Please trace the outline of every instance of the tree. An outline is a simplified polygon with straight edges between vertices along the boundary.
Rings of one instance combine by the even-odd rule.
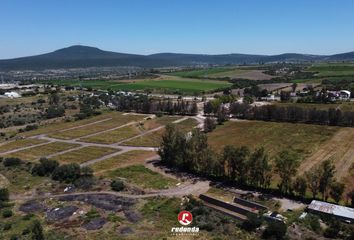
[[[41,224],[39,220],[34,220],[32,225],[31,232],[32,233],[31,236],[32,240],[44,240],[45,238],[44,239],[43,229]]]
[[[22,164],[22,160],[18,158],[12,157],[8,158],[5,158],[3,162],[3,165],[6,167],[18,166],[18,165]]]
[[[268,223],[268,225],[267,227],[264,231],[262,235],[262,238],[269,239],[274,239],[279,240],[284,239],[285,236],[287,231],[287,227],[285,223],[276,221],[275,221]]]
[[[217,123],[220,124],[221,124],[227,120],[227,115],[225,107],[221,106],[220,106],[217,111]]]
[[[351,205],[353,208],[354,206],[354,190],[353,190],[347,194],[348,198],[350,199]]]
[[[91,168],[87,166],[83,166],[85,167],[81,167],[80,173],[82,177],[91,177],[93,176],[93,172],[92,168]]]
[[[120,191],[124,190],[125,186],[123,181],[119,180],[113,180],[110,185],[112,189],[112,190],[116,191]]]
[[[263,187],[268,187],[270,183],[271,177],[271,172],[272,168],[270,164],[269,163],[268,156],[265,152],[264,147],[259,147],[261,148],[256,149],[250,156],[248,163],[249,167],[249,180],[252,185],[256,187],[262,186]]]
[[[52,175],[53,180],[56,180],[62,182],[72,183],[80,177],[80,167],[78,164],[74,163],[69,163],[71,164],[65,164],[60,166],[56,168]]]
[[[216,128],[216,123],[214,119],[209,117],[207,117],[206,119],[205,117],[204,124],[204,130],[206,133],[211,132]]]
[[[279,185],[279,190],[283,193],[290,193],[292,185],[292,177],[296,175],[297,171],[298,168],[300,164],[298,160],[296,155],[286,150],[279,153],[275,161],[275,172],[278,173],[279,177],[280,177],[281,181]]]
[[[307,183],[306,178],[305,178],[301,176],[300,176],[296,178],[293,184],[293,188],[294,190],[299,196],[304,197],[305,197],[307,187]]]
[[[322,196],[324,200],[327,200],[328,197],[327,190],[331,183],[333,179],[335,171],[335,167],[332,161],[328,159],[321,163],[320,167],[321,169],[320,186],[319,185],[321,193],[322,191]]]
[[[55,106],[59,105],[60,99],[59,95],[55,92],[53,94],[52,92],[49,96],[49,104],[51,105],[55,105]]]
[[[0,203],[3,202],[9,201],[9,192],[7,188],[0,188]]]
[[[308,185],[308,187],[310,190],[314,199],[315,198],[318,193],[320,189],[320,185],[321,175],[322,175],[321,170],[318,166],[314,166],[309,170],[305,172],[305,177],[307,181]]]
[[[330,186],[330,196],[338,203],[340,200],[344,191],[345,185],[342,183],[335,181],[333,181]]]
[[[40,176],[50,176],[59,165],[59,163],[55,160],[45,158],[41,158],[39,164],[35,164],[33,168],[32,169],[32,174]]]
[[[263,221],[263,220],[262,216],[258,216],[258,215],[251,213],[253,214],[249,213],[251,214],[247,214],[247,219],[242,223],[241,227],[245,230],[249,232],[253,232],[254,230],[262,225]]]
[[[48,107],[46,111],[46,118],[49,119],[54,118],[61,117],[65,115],[65,109],[63,107],[59,106],[54,106],[52,105]]]

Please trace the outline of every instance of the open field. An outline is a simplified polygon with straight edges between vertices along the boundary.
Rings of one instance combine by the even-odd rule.
[[[84,162],[98,158],[118,151],[117,149],[110,148],[106,147],[102,147],[90,146],[89,147],[79,148],[81,149],[71,151],[63,154],[58,155],[51,158],[58,161],[62,164],[71,163],[76,163],[80,164]]]
[[[164,129],[160,129],[160,130],[147,134],[143,136],[139,137],[133,139],[122,143],[122,145],[131,146],[136,146],[153,147],[157,147],[160,145],[162,136],[164,132]],[[198,124],[196,120],[192,118],[189,118],[185,120],[176,124],[177,127],[182,131],[186,133],[190,131]]]
[[[151,79],[146,80],[142,80],[129,82],[130,83],[125,82],[102,80],[93,80],[80,82],[73,80],[63,80],[51,81],[52,84],[55,84],[69,86],[75,86],[77,87],[82,86],[88,88],[107,90],[107,89],[128,91],[149,89],[154,90],[160,90],[179,91],[187,93],[192,93],[196,92],[198,93],[204,91],[211,91],[216,89],[223,88],[230,86],[231,84],[227,82],[221,81],[204,80],[190,79],[181,80],[175,79],[157,79],[159,80]]]
[[[353,76],[354,74],[354,68],[353,64],[320,64],[312,66],[306,70],[309,71],[318,73],[316,75],[316,76],[323,77],[342,76]]]
[[[9,142],[5,142],[5,143],[0,145],[0,153],[3,153],[8,151],[13,150],[20,148],[27,147],[43,143],[47,142],[45,140],[35,139],[22,139],[20,140],[16,140]]]
[[[233,122],[229,121],[223,125],[218,127],[208,135],[208,140],[212,147],[218,150],[222,150],[223,147],[228,144],[238,146],[248,146],[252,149],[263,146],[272,158],[273,157],[282,150],[291,150],[298,154],[301,161],[316,151],[322,144],[333,136],[340,128],[327,126],[303,124],[281,123],[273,122],[247,121]]]
[[[143,188],[146,189],[165,189],[172,186],[175,186],[178,182],[172,178],[168,178],[157,173],[147,168],[142,165],[132,165],[130,166],[116,169],[106,173],[106,175],[113,179],[118,178],[122,178],[127,180],[128,182]]]
[[[112,170],[112,169],[124,167],[137,164],[142,164],[148,158],[152,157],[156,155],[156,152],[151,151],[147,151],[135,150],[134,151],[130,151],[107,159],[100,162],[95,163],[89,166],[94,170],[95,174],[96,175],[100,175],[104,174],[104,173]]]
[[[336,176],[338,180],[342,180],[350,174],[350,170],[354,163],[354,128],[342,128],[329,140],[324,144],[319,147],[313,154],[303,161],[299,169],[299,174],[309,169],[316,164],[324,161],[328,159],[332,160],[335,164],[336,170],[335,176]],[[353,188],[353,186],[350,187]]]
[[[79,146],[78,144],[74,144],[59,142],[53,142],[45,145],[40,146],[31,148],[29,149],[21,150],[17,152],[4,156],[7,157],[16,157],[25,160],[29,161],[33,161],[38,159],[42,157],[45,157],[52,154],[70,149]]]

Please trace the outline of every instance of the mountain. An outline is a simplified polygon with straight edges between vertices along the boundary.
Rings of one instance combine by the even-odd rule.
[[[266,63],[273,62],[284,62],[329,61],[354,60],[354,52],[345,53],[326,56],[289,53],[277,55],[261,55],[239,54],[225,54],[215,55],[195,54],[161,53],[149,55],[143,55],[120,53],[106,51],[93,47],[76,45],[48,53],[34,56],[0,60],[0,71],[21,70],[40,70],[49,69],[72,68],[101,67],[127,66],[148,67],[184,66],[202,64],[217,64],[221,65],[230,64],[257,63],[262,62]]]

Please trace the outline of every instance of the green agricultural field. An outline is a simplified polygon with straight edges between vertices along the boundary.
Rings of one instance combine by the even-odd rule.
[[[86,88],[90,87],[94,89],[103,89],[105,90],[110,89],[118,91],[119,90],[132,91],[143,90],[147,89],[159,91],[179,91],[182,93],[192,94],[193,93],[199,93],[203,91],[207,92],[210,91],[231,86],[231,83],[226,82],[222,81],[200,80],[195,79],[181,80],[142,80],[130,82],[109,81],[105,80],[96,80],[84,81],[80,82],[73,80],[59,80],[50,82],[53,84],[69,86],[74,86],[78,87],[81,86]]]
[[[38,159],[42,157],[45,157],[52,154],[70,149],[79,146],[79,144],[73,144],[61,142],[53,142],[48,144],[19,151],[5,156],[6,157],[15,157],[28,161],[33,161]]]
[[[58,161],[62,164],[72,163],[76,163],[80,164],[84,162],[92,160],[118,151],[120,151],[116,149],[107,147],[103,147],[89,146],[90,147],[86,147],[76,150],[72,151],[59,155],[56,156],[52,158]]]
[[[228,71],[230,71],[230,68],[209,68],[207,69],[194,70],[186,71],[181,71],[170,73],[169,75],[175,76],[188,78],[189,77],[197,77],[199,78],[208,77],[213,74],[216,74]]]
[[[156,189],[165,189],[169,187],[174,186],[178,183],[175,179],[165,177],[147,168],[142,165],[132,165],[127,167],[114,170],[107,173],[107,176],[113,179],[118,178],[125,178],[128,182],[143,188]]]
[[[229,121],[223,125],[219,126],[212,132],[208,134],[208,141],[213,148],[221,151],[225,145],[248,146],[252,149],[263,146],[272,158],[281,151],[286,150],[291,150],[298,154],[301,161],[316,151],[322,144],[333,136],[340,128],[336,127],[318,125],[283,123],[271,122],[251,121],[233,122]]]
[[[113,169],[120,168],[132,165],[145,163],[144,162],[145,160],[156,155],[156,152],[150,151],[136,150],[132,150],[134,151],[129,151],[124,153],[93,164],[89,166],[94,170],[95,175],[102,175],[109,171]]]
[[[17,140],[2,144],[1,146],[0,144],[0,153],[2,153],[20,148],[27,147],[43,143],[47,142],[48,141],[37,139],[20,139],[22,140]]]
[[[354,76],[354,65],[352,64],[319,64],[317,65],[311,66],[311,67],[307,69],[307,71],[316,72],[318,73],[317,76],[322,77],[342,76]]]

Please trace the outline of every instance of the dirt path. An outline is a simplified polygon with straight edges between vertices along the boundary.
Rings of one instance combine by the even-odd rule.
[[[0,188],[8,187],[7,186],[11,183],[9,181],[4,175],[0,174]]]
[[[345,177],[349,172],[350,167],[354,164],[354,128],[343,128],[336,133],[331,139],[327,141],[311,156],[302,162],[298,171],[299,174],[303,174],[304,172],[308,170],[315,165],[324,161],[331,158],[334,162],[336,169],[335,175],[339,180]]]

